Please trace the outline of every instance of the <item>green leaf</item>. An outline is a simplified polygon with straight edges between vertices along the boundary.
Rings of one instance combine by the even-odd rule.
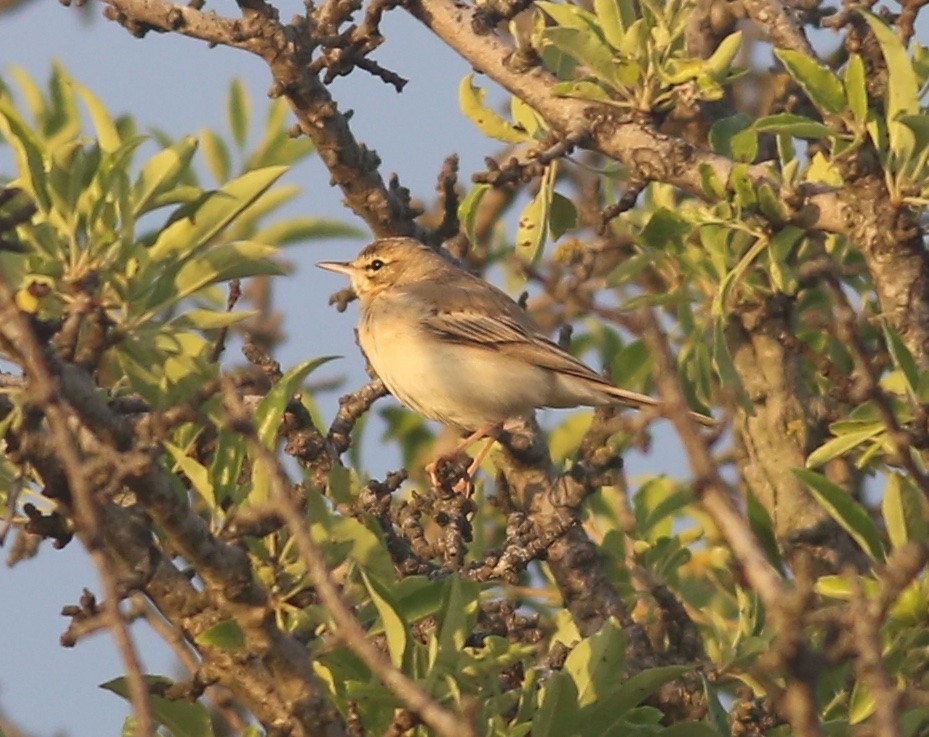
[[[583,29],[561,26],[553,26],[545,30],[544,37],[546,41],[581,64],[596,78],[613,88],[621,88],[625,86],[619,75],[619,67],[613,51],[594,29]],[[548,3],[537,3],[537,5],[548,5]]]
[[[803,53],[785,49],[775,49],[774,53],[783,64],[792,77],[801,87],[813,103],[818,107],[832,113],[841,113],[845,108],[847,102],[845,96],[844,87],[836,75],[829,69]]]
[[[833,519],[843,527],[869,556],[876,561],[882,561],[885,556],[878,529],[866,510],[846,491],[820,474],[806,469],[793,469],[793,473],[808,486],[814,497]]]
[[[722,75],[729,70],[732,63],[735,59],[741,46],[742,38],[742,31],[735,31],[724,38],[713,53],[704,63],[704,69],[717,77]]]
[[[709,163],[701,163],[698,168],[700,174],[702,187],[704,194],[712,199],[717,200],[725,199],[726,191],[714,168]]]
[[[206,467],[188,455],[185,450],[165,441],[164,446],[173,458],[177,467],[189,480],[193,488],[198,494],[209,506],[213,511],[217,511],[217,498]]]
[[[461,202],[458,209],[458,218],[461,225],[469,240],[473,243],[475,242],[475,236],[474,229],[479,208],[480,203],[486,193],[490,188],[490,184],[485,184],[479,183],[474,185],[471,190]]]
[[[136,318],[136,322],[144,322],[162,310],[198,292],[206,286],[233,279],[259,275],[279,275],[283,273],[281,266],[269,258],[278,252],[273,246],[245,241],[222,244],[189,261],[177,263],[166,269],[158,264],[150,265],[146,271],[159,273],[154,282],[154,290],[143,298],[145,310]],[[142,301],[136,306],[142,306]]]
[[[550,204],[550,193],[543,187],[523,210],[519,218],[515,241],[517,253],[522,259],[528,262],[533,262],[541,255],[547,234],[548,212]]]
[[[211,646],[230,651],[242,650],[245,646],[245,636],[241,628],[234,619],[226,619],[214,625],[197,635],[194,639],[197,644]]]
[[[338,357],[336,356],[327,356],[305,361],[295,366],[282,377],[261,400],[256,408],[254,417],[259,439],[266,448],[273,450],[276,444],[277,431],[282,421],[285,408],[299,389],[308,375],[321,366]]]
[[[247,91],[241,80],[235,79],[230,85],[227,108],[227,113],[229,125],[238,148],[244,148],[248,136],[250,112],[250,104]]]
[[[473,85],[473,73],[463,78],[459,86],[459,104],[463,112],[477,127],[481,132],[488,136],[504,142],[515,143],[531,140],[526,132],[513,126],[484,104],[485,91]]]
[[[12,182],[18,184],[31,196],[41,211],[47,213],[51,207],[51,201],[49,196],[43,148],[37,136],[5,99],[0,98],[0,137],[9,143],[15,155],[18,178]]]
[[[750,528],[761,545],[769,560],[776,566],[780,566],[781,558],[773,523],[770,515],[755,493],[749,488],[746,497],[746,510]]]
[[[911,397],[917,399],[917,390],[920,385],[920,372],[912,355],[897,333],[885,320],[882,324],[882,329],[894,367],[900,369],[906,379],[908,392]]]
[[[607,692],[614,688],[617,674],[621,672],[625,658],[626,638],[619,623],[611,618],[606,621],[599,632],[577,644],[566,659],[563,670],[570,675],[575,684],[578,694],[578,706],[583,707],[601,700]]]
[[[554,191],[552,197],[549,215],[549,228],[550,236],[553,241],[558,239],[567,231],[572,229],[576,226],[578,215],[577,210],[572,200]]]
[[[386,637],[391,661],[395,667],[402,668],[409,638],[406,624],[398,613],[390,591],[379,582],[369,577],[365,571],[361,569],[361,576],[382,621]]]
[[[730,735],[728,715],[720,700],[717,689],[706,679],[705,675],[701,671],[700,676],[707,702],[707,719],[709,723],[711,732],[717,735]],[[667,735],[667,730],[661,734]]]
[[[874,714],[876,707],[876,699],[864,680],[859,680],[854,683],[849,705],[849,725],[855,725],[861,723]]]
[[[908,53],[894,30],[889,27],[881,18],[865,10],[858,10],[868,23],[879,43],[886,62],[888,74],[888,82],[886,86],[887,98],[887,120],[891,121],[901,114],[915,114],[919,112],[919,85]]]
[[[638,704],[661,687],[691,669],[688,665],[672,665],[652,668],[642,671],[625,681],[612,695],[609,701],[611,708],[617,713],[623,713]]]
[[[241,502],[246,490],[241,489],[239,481],[246,455],[244,438],[225,429],[221,429],[217,434],[216,444],[210,468],[210,478],[220,505],[228,501],[236,503]]]
[[[188,168],[193,155],[197,148],[197,140],[191,136],[187,136],[154,156],[143,166],[133,186],[132,199],[134,205],[133,214],[137,217],[148,211],[157,195],[170,190],[178,183],[182,175]]]
[[[860,9],[861,14],[868,23],[878,41],[885,59],[888,74],[885,103],[888,136],[891,149],[904,165],[917,153],[911,130],[899,122],[898,118],[902,115],[920,113],[919,86],[913,66],[906,49],[894,31],[883,20],[869,12]]]
[[[867,120],[869,103],[867,92],[864,65],[860,55],[852,53],[846,66],[844,79],[845,90],[851,112],[858,121],[862,123]]]
[[[83,101],[88,110],[97,135],[98,140],[103,151],[112,152],[119,148],[121,142],[121,138],[113,120],[102,101],[87,88],[72,80],[71,84]]]
[[[221,185],[227,182],[231,175],[231,160],[227,145],[216,133],[208,129],[202,129],[199,135],[203,158],[215,181]]]
[[[762,117],[751,124],[755,131],[790,135],[797,138],[808,139],[819,139],[829,135],[833,132],[828,126],[804,116],[790,113],[781,113]]]
[[[905,478],[892,472],[888,477],[881,505],[882,514],[890,541],[894,548],[899,548],[912,540],[924,545],[929,539],[929,525],[926,520],[925,499],[909,478]]]
[[[601,725],[614,723],[666,683],[678,677],[693,667],[682,665],[673,665],[656,667],[641,671],[610,691],[607,696],[581,710],[579,717],[586,723]]]
[[[149,250],[151,261],[161,261],[170,258],[179,258],[196,251],[221,232],[275,183],[286,171],[288,167],[269,167],[248,172],[224,185],[220,190],[210,193],[194,207],[162,230]]]
[[[883,433],[886,429],[882,423],[876,422],[867,424],[864,428],[839,435],[829,440],[811,453],[806,460],[806,467],[811,469],[819,467],[859,446]]]
[[[151,705],[154,719],[171,732],[172,737],[212,737],[213,731],[208,711],[201,702],[171,701],[152,693],[154,687],[160,690],[174,683],[168,678],[148,675],[144,677],[149,686]],[[130,701],[127,679],[123,676],[99,685],[103,689],[108,690]]]
[[[573,680],[565,672],[556,672],[550,676],[540,694],[540,705],[532,720],[532,737],[562,737],[575,734],[578,726],[578,694]]]
[[[618,50],[623,47],[626,29],[635,21],[635,11],[632,0],[594,0],[593,6],[601,29],[606,40],[613,48]]]
[[[439,655],[455,656],[462,651],[468,638],[474,630],[479,613],[480,584],[475,581],[468,581],[456,576],[451,576],[446,583],[442,605],[442,625],[439,631]]]

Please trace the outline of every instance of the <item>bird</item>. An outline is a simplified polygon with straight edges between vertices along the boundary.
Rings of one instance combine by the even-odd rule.
[[[489,440],[467,471],[470,479],[506,421],[529,416],[535,409],[614,405],[638,408],[659,408],[660,402],[651,396],[619,388],[547,337],[527,312],[505,292],[453,263],[434,249],[411,237],[386,237],[371,242],[350,262],[322,261],[315,266],[347,276],[360,303],[360,316],[356,339],[372,368],[392,395],[411,410],[468,435],[452,452],[426,467],[434,484],[437,462],[458,456],[471,444],[485,437]],[[691,417],[702,426],[716,426],[713,418],[692,411]]]

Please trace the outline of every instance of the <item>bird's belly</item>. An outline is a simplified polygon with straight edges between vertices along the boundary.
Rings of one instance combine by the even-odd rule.
[[[473,430],[490,422],[496,423],[528,414],[535,408],[543,405],[551,390],[552,379],[549,372],[512,359],[493,350],[445,342],[407,326],[401,327],[394,321],[374,319],[367,335],[361,340],[362,348],[375,371],[393,395],[403,404],[424,416],[464,430]]]

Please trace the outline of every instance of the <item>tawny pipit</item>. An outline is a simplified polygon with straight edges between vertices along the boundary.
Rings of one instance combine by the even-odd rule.
[[[560,408],[616,404],[639,408],[659,405],[654,398],[614,386],[542,334],[530,316],[505,293],[456,266],[415,239],[398,237],[378,240],[365,247],[352,262],[320,262],[316,266],[348,276],[362,306],[358,334],[359,344],[384,385],[400,402],[424,416],[471,434],[456,450],[456,454],[481,437],[487,437],[507,420],[526,416],[539,407]],[[716,424],[711,418],[692,412],[694,419],[704,425]]]

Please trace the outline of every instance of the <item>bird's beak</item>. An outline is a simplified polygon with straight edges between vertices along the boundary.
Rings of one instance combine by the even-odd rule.
[[[326,261],[316,263],[316,267],[323,269],[342,274],[351,277],[354,270],[352,264],[349,262],[336,262]]]

